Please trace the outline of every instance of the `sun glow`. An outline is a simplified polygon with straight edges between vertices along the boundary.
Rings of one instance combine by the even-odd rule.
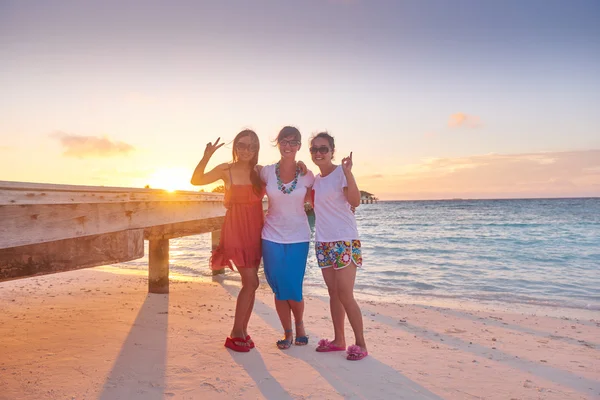
[[[191,172],[189,169],[181,168],[162,168],[155,171],[149,178],[148,185],[153,189],[163,189],[172,192],[178,190],[189,190],[196,191],[199,189],[190,184]]]

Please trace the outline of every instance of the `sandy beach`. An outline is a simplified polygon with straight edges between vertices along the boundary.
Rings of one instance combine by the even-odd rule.
[[[281,331],[269,288],[260,286],[250,330],[257,347],[249,353],[235,353],[222,346],[233,319],[234,297],[239,289],[237,283],[219,278],[212,280],[178,276],[171,277],[170,295],[147,294],[147,274],[113,267],[95,268],[0,283],[0,336],[0,399],[8,399],[424,399],[600,399],[600,320],[592,318],[561,318],[489,309],[450,308],[419,304],[393,304],[375,301],[362,302],[366,334],[371,355],[360,362],[348,362],[342,353],[321,354],[314,351],[317,340],[331,336],[327,298],[313,295],[306,296],[306,324],[311,344],[282,351],[274,345]],[[349,345],[353,339],[349,326],[347,332]]]

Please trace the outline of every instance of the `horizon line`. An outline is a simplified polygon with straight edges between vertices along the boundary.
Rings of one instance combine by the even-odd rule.
[[[564,200],[573,199],[571,200],[580,199],[600,199],[600,196],[569,196],[565,197],[517,197],[495,198],[452,198],[430,199],[401,199],[377,200],[377,202],[381,202],[414,201],[479,201],[502,200]]]

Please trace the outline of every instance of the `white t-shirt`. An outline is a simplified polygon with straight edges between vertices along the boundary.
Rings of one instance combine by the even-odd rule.
[[[310,170],[303,176],[299,176],[295,189],[290,194],[284,194],[278,187],[275,164],[263,166],[261,173],[261,178],[266,184],[266,191],[268,199],[268,209],[262,232],[262,239],[285,244],[306,242],[310,242],[310,229],[304,205],[307,188],[311,187],[314,181],[314,175]],[[292,182],[284,182],[285,188],[289,187]]]
[[[315,193],[314,201],[315,221],[315,241],[320,242],[351,241],[359,239],[356,221],[350,205],[347,200],[344,194],[344,187],[347,187],[347,181],[341,166],[337,166],[329,175],[323,177],[319,174],[315,177],[313,189]]]

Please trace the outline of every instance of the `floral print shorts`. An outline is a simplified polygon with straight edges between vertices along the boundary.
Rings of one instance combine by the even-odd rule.
[[[316,255],[319,267],[324,268],[332,267],[335,269],[341,269],[347,267],[353,260],[357,267],[362,267],[362,263],[361,244],[360,240],[354,240],[352,241],[320,242],[316,242]]]

